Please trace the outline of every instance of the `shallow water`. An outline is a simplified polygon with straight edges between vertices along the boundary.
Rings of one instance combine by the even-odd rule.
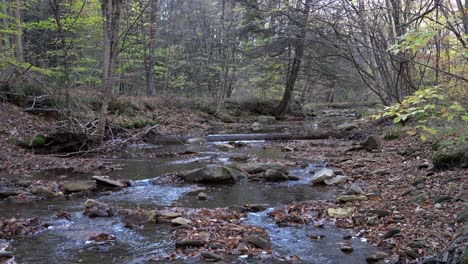
[[[291,181],[278,183],[242,181],[238,183],[225,185],[155,184],[150,180],[164,174],[203,167],[207,164],[224,164],[229,162],[229,157],[236,154],[249,154],[260,158],[281,159],[286,156],[279,147],[265,147],[265,141],[246,142],[249,146],[226,151],[215,150],[211,144],[205,145],[136,146],[132,151],[120,154],[108,160],[120,165],[120,169],[112,173],[112,178],[132,179],[132,187],[94,198],[118,208],[149,208],[179,206],[195,208],[209,208],[239,206],[246,204],[265,204],[271,208],[296,201],[333,199],[339,189],[329,187],[313,187],[308,183],[312,174],[308,172],[320,169],[323,165],[311,163],[305,168],[293,168],[289,174],[300,177],[300,181]],[[141,229],[127,229],[118,217],[90,219],[82,214],[85,197],[61,201],[55,200],[19,203],[0,201],[0,211],[3,217],[37,217],[50,220],[52,227],[38,234],[20,237],[12,241],[10,249],[19,263],[141,263],[150,256],[173,252],[174,246],[169,225],[148,225]],[[275,254],[285,257],[297,255],[305,263],[363,263],[365,256],[374,250],[370,245],[353,238],[354,252],[348,255],[340,251],[337,244],[348,231],[336,229],[330,226],[317,229],[312,226],[298,227],[278,227],[266,212],[250,213],[244,224],[261,226],[269,232]],[[88,242],[89,236],[104,232],[116,236],[116,241],[108,244],[99,244]],[[207,187],[208,200],[201,201],[184,193],[196,187]],[[156,153],[179,153],[192,150],[198,154],[185,156],[163,157],[151,157]],[[53,220],[55,215],[59,211],[71,212],[71,220]],[[260,262],[247,258],[228,257],[230,262],[243,263]],[[325,238],[318,241],[307,238],[311,234],[324,234]],[[261,263],[271,263],[276,262],[270,259]],[[79,175],[86,178],[92,175]]]

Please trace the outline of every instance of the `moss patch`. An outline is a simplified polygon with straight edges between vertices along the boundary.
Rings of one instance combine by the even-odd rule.
[[[437,169],[446,169],[460,166],[464,167],[467,165],[468,161],[468,154],[467,156],[468,149],[464,149],[466,150],[460,150],[452,151],[448,153],[442,153],[440,152],[434,155],[433,160],[434,167]]]

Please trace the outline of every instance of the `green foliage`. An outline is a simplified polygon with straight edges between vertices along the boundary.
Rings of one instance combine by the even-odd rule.
[[[441,89],[437,87],[432,87],[417,91],[412,95],[405,98],[401,103],[385,108],[383,112],[373,116],[375,118],[389,117],[393,119],[394,123],[403,123],[412,118],[416,123],[414,133],[419,132],[421,140],[425,141],[430,138],[432,138],[437,134],[437,130],[434,128],[438,123],[457,122],[463,122],[468,123],[468,111],[458,102],[448,98],[443,93]]]

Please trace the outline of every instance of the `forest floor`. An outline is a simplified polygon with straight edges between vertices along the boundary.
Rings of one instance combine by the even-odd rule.
[[[396,138],[386,140],[382,138],[392,129],[362,117],[350,137],[339,139],[305,140],[267,143],[285,148],[290,158],[312,160],[327,164],[348,177],[342,189],[345,196],[351,184],[357,184],[363,191],[364,200],[340,202],[334,201],[315,202],[311,201],[298,202],[275,210],[272,215],[279,225],[295,225],[319,221],[320,216],[335,222],[338,227],[353,229],[358,235],[389,254],[384,256],[390,261],[404,263],[435,255],[448,249],[451,243],[459,236],[468,220],[468,212],[466,204],[468,185],[468,171],[466,167],[454,167],[442,170],[435,169],[432,159],[435,153],[430,144],[420,142],[416,136],[410,136],[403,133]],[[3,143],[0,147],[0,186],[9,186],[20,179],[33,179],[32,175],[49,170],[60,170],[67,173],[89,173],[104,175],[114,169],[111,163],[105,161],[100,157],[111,154],[62,157],[55,155],[39,155],[30,149],[18,146],[17,139],[23,139],[40,134],[46,135],[53,132],[54,128],[60,125],[56,121],[25,113],[20,107],[7,103],[0,103],[0,139]],[[250,126],[257,117],[253,114],[242,116],[215,116],[202,110],[174,105],[171,107],[148,110],[142,115],[149,116],[156,114],[165,118],[160,120],[162,124],[157,133],[168,135],[189,135],[194,136],[206,134],[214,127],[219,128],[215,132],[229,131],[236,127]],[[368,151],[359,147],[359,140],[370,134],[377,135],[380,143],[378,148]],[[334,219],[325,212],[329,208],[351,208],[351,215],[342,219]],[[131,128],[123,130],[122,137],[134,134],[142,128]],[[132,118],[114,115],[115,120],[128,120]],[[311,216],[310,211],[318,212],[318,216]],[[361,194],[353,193],[352,199]]]

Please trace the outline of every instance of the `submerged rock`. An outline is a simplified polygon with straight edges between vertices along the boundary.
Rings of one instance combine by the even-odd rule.
[[[267,180],[272,181],[286,181],[289,179],[288,176],[284,173],[280,171],[270,169],[268,170],[267,170],[265,174],[267,179]]]
[[[189,182],[212,183],[223,183],[234,182],[238,180],[246,175],[239,170],[235,168],[224,166],[216,165],[212,165],[205,168],[195,170],[193,172],[183,176],[184,180]]]
[[[96,181],[91,181],[87,180],[89,181],[65,181],[63,185],[64,187],[64,191],[70,193],[77,192],[88,191],[96,188]]]
[[[92,179],[96,180],[97,184],[109,187],[113,187],[122,188],[127,186],[119,181],[118,181],[110,179],[108,176],[93,176]]]
[[[326,168],[324,168],[317,172],[315,172],[315,173],[311,179],[311,182],[315,184],[316,183],[322,183],[326,180],[335,177],[335,174],[333,170]]]
[[[346,218],[351,216],[354,210],[354,208],[329,208],[327,209],[327,213],[330,217],[337,218]]]

